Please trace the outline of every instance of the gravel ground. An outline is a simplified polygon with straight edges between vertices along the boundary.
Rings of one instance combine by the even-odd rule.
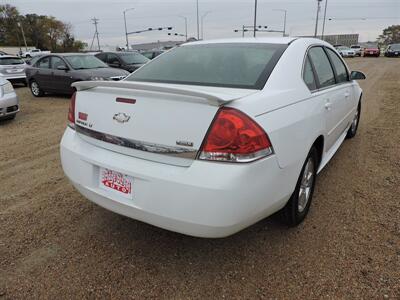
[[[353,298],[400,299],[400,99],[400,59],[374,58],[355,58],[348,61],[351,67],[365,72],[369,78],[361,84],[364,90],[363,112],[358,135],[355,139],[346,141],[319,177],[312,208],[306,221],[296,228],[287,229],[275,216],[268,218],[231,237],[215,240],[194,238],[166,231],[107,211],[89,202],[73,189],[61,170],[59,156],[59,142],[66,124],[68,99],[60,96],[34,99],[27,88],[16,89],[21,101],[21,112],[14,121],[1,123],[0,131],[0,295],[6,299],[39,298],[224,298],[271,298],[288,299]]]

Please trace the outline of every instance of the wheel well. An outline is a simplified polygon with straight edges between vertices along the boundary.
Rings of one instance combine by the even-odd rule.
[[[313,145],[316,149],[318,154],[318,166],[320,165],[322,158],[324,146],[324,138],[321,134],[315,141]]]

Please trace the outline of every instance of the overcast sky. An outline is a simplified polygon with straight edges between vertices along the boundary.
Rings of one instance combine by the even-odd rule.
[[[197,36],[196,15],[196,0],[50,0],[0,0],[4,4],[8,3],[17,7],[22,14],[33,13],[51,15],[63,21],[71,23],[76,37],[90,44],[94,33],[94,26],[89,19],[96,17],[100,20],[98,25],[101,45],[124,46],[125,42],[123,10],[130,8],[135,9],[127,12],[128,31],[135,31],[150,27],[173,26],[173,33],[185,33],[184,19],[177,17],[180,15],[188,17],[188,28],[189,36]],[[327,17],[333,20],[327,20],[325,34],[350,33],[360,33],[360,41],[375,40],[385,27],[395,24],[400,24],[400,0],[328,0]],[[211,11],[204,19],[204,39],[241,36],[232,30],[239,28],[243,25],[252,25],[254,12],[254,0],[199,0],[199,6],[200,16],[206,12]],[[258,25],[266,25],[271,29],[281,30],[283,26],[283,13],[273,9],[287,9],[287,33],[294,36],[299,35],[312,35],[314,31],[317,0],[258,0]],[[140,35],[129,35],[130,44],[161,40],[182,39],[183,38],[167,36],[167,31],[141,33]],[[274,35],[270,33],[259,33],[259,36]],[[322,4],[321,16],[323,13],[324,0]],[[322,29],[322,21],[320,27]]]

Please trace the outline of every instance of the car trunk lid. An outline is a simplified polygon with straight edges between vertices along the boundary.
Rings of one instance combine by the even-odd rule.
[[[257,92],[256,90],[208,87],[122,81],[118,82],[109,81],[99,82],[76,82],[72,85],[77,89],[75,112],[77,133],[92,144],[128,155],[159,162],[181,166],[189,166],[195,158],[210,125],[219,107],[232,101]]]

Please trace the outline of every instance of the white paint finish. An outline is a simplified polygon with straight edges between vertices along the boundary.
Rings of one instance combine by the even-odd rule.
[[[148,83],[146,89],[134,88],[99,87],[78,92],[76,112],[81,111],[89,114],[89,122],[93,121],[93,129],[122,137],[173,146],[177,140],[190,140],[194,142],[193,148],[198,149],[218,108],[214,103],[219,101],[244,112],[255,119],[268,134],[275,152],[272,156],[247,164],[232,164],[194,160],[189,163],[177,164],[165,158],[154,159],[147,155],[124,151],[116,146],[112,149],[96,143],[90,143],[70,129],[66,130],[61,145],[61,155],[64,171],[80,192],[91,200],[108,209],[163,228],[191,235],[206,237],[220,237],[232,234],[282,208],[293,191],[302,166],[311,147],[318,137],[322,136],[325,142],[319,172],[326,164],[342,143],[349,125],[355,113],[361,90],[355,81],[311,93],[302,79],[302,67],[305,54],[310,45],[323,45],[335,50],[327,43],[314,39],[302,39],[275,38],[271,39],[242,39],[215,41],[209,43],[241,43],[245,42],[270,43],[291,43],[278,62],[262,91]],[[134,178],[134,197],[131,202],[99,189],[95,181],[99,167],[109,168]],[[121,112],[132,115],[132,123],[118,124],[112,121],[111,114]],[[137,98],[137,103],[133,105],[116,103],[114,99],[118,97]],[[326,106],[328,98],[332,102],[329,110]]]

